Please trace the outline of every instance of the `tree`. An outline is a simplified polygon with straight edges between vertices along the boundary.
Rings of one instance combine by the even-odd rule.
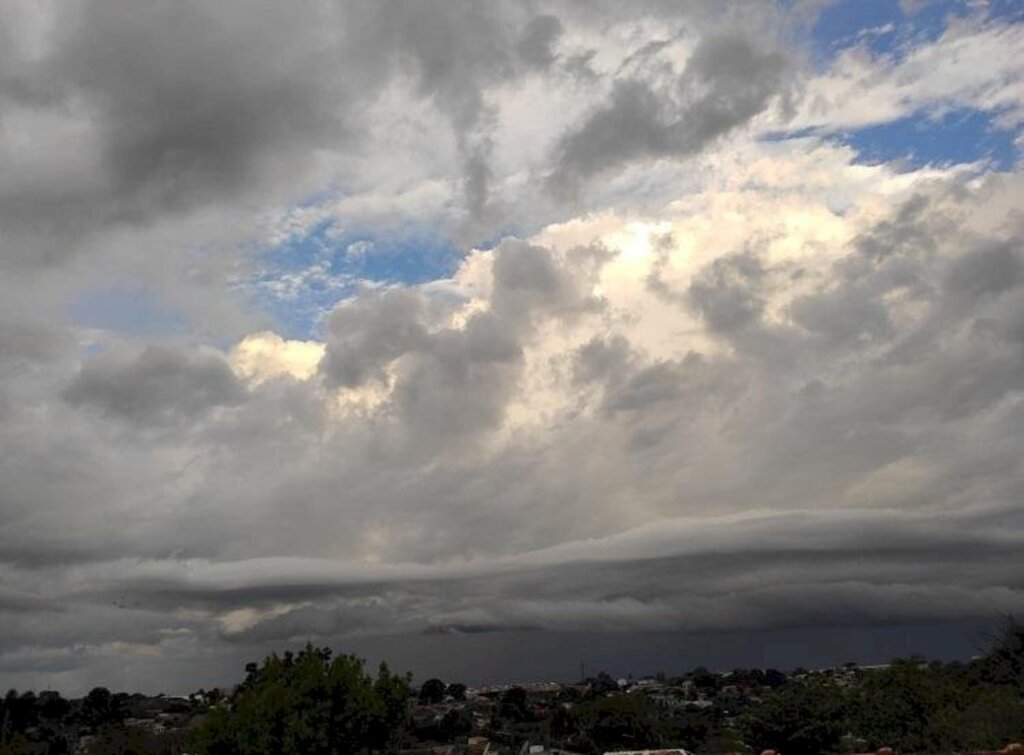
[[[527,695],[525,690],[521,687],[515,686],[502,693],[498,710],[498,715],[503,718],[518,722],[526,721],[529,717],[529,712],[527,704]]]
[[[82,715],[88,726],[98,727],[115,720],[118,712],[115,707],[114,697],[106,687],[96,687],[88,692],[82,702]]]
[[[380,752],[396,748],[407,727],[407,703],[410,692],[410,677],[393,674],[382,664],[375,679],[366,672],[362,660],[354,656],[341,656],[332,659],[330,650],[307,645],[299,654],[270,655],[259,668],[248,670],[248,677],[229,708],[215,708],[193,736],[192,747],[204,755],[262,755],[267,752],[282,755],[332,755],[336,753]]]
[[[59,692],[47,690],[39,694],[37,702],[40,718],[50,721],[59,721],[65,717],[70,711],[71,706],[69,702],[61,696]]]
[[[619,692],[618,682],[607,673],[601,670],[596,678],[590,681],[590,692],[592,696],[600,696]]]
[[[448,684],[447,691],[447,695],[451,696],[456,701],[466,701],[467,686],[465,684],[457,683]]]
[[[452,742],[458,737],[466,735],[472,730],[472,718],[467,714],[456,709],[451,709],[444,715],[438,723],[438,740],[446,742]]]
[[[552,734],[571,742],[574,746],[589,750],[604,751],[618,749],[644,749],[662,746],[667,740],[667,729],[661,720],[660,711],[643,696],[617,694],[582,703],[567,711],[561,708],[552,721]]]
[[[699,666],[691,672],[690,677],[693,684],[698,690],[707,693],[713,693],[717,691],[720,685],[720,677],[703,666]]]
[[[436,678],[432,678],[425,681],[422,685],[419,692],[419,702],[424,705],[437,704],[443,702],[446,690],[446,686],[442,680]]]
[[[989,647],[984,656],[973,664],[974,677],[987,683],[1012,686],[1024,695],[1024,627],[1012,617],[1008,617],[994,635],[989,638]]]
[[[855,732],[866,739],[870,748],[889,746],[902,751],[928,750],[933,738],[929,733],[931,723],[948,702],[952,703],[951,691],[943,678],[919,659],[898,659],[885,669],[878,670],[866,676],[853,696],[852,725]]]
[[[835,749],[844,733],[846,722],[846,701],[843,689],[829,679],[817,675],[783,685],[766,697],[763,703],[747,713],[743,725],[746,738],[756,749],[772,748],[783,752],[787,755],[818,755]]]

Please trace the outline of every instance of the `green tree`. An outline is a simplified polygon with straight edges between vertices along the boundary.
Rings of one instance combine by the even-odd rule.
[[[381,666],[375,679],[366,672],[362,660],[353,656],[331,657],[331,650],[308,645],[299,654],[270,655],[259,668],[248,667],[248,676],[229,708],[219,708],[211,711],[193,737],[192,748],[207,755],[337,755],[341,753],[386,752],[397,748],[407,727],[407,703],[410,692],[410,677],[392,674],[385,664]]]
[[[933,723],[937,716],[950,701],[950,692],[946,679],[918,658],[896,660],[890,666],[867,675],[858,688],[853,700],[852,729],[867,741],[870,748],[889,746],[902,751],[914,752],[928,749],[934,742]]]
[[[992,684],[1013,686],[1019,693],[1024,694],[1024,627],[1010,616],[989,640],[989,647],[983,657],[973,663],[971,671],[975,681]]]
[[[836,748],[845,730],[847,707],[844,690],[826,677],[811,675],[778,688],[764,699],[763,703],[747,713],[743,725],[745,737],[757,749],[773,748],[788,755],[820,755]]]
[[[644,749],[658,747],[666,743],[668,732],[659,709],[641,695],[618,694],[577,704],[571,710],[559,709],[551,721],[551,734],[580,749],[602,751],[620,749]]]
[[[82,715],[85,723],[92,727],[98,727],[115,721],[118,717],[118,712],[114,697],[106,687],[95,687],[89,691],[82,702]]]
[[[528,701],[526,691],[521,687],[516,686],[510,688],[502,693],[498,710],[499,717],[518,722],[526,721],[529,717]]]
[[[443,681],[437,678],[432,678],[425,681],[422,685],[419,691],[419,703],[426,705],[441,703],[444,699],[446,690],[446,686]]]
[[[457,701],[466,701],[467,685],[460,683],[450,683],[447,688],[447,694]]]

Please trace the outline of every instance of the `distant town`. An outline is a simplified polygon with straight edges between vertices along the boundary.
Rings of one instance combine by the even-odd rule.
[[[779,753],[783,755],[819,755],[823,753],[1024,753],[1024,628],[1008,621],[982,654],[968,662],[943,663],[914,657],[872,667],[849,663],[834,668],[713,670],[699,667],[677,674],[667,672],[640,678],[614,678],[603,672],[573,681],[471,688],[457,681],[432,678],[415,685],[410,675],[393,672],[384,664],[372,674],[360,659],[313,646],[248,664],[244,681],[230,688],[200,689],[186,696],[144,696],[95,688],[82,698],[67,700],[57,692],[8,691],[0,705],[0,755],[272,755],[337,755],[341,753],[398,753],[402,755],[555,755],[561,753]]]

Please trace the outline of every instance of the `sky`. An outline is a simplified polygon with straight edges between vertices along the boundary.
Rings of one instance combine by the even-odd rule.
[[[244,662],[310,641],[469,683],[573,677],[581,663],[625,675],[694,667],[822,665],[917,653],[969,658],[985,628],[1024,608],[1024,12],[1010,0],[704,0],[312,1],[0,0],[0,687],[183,692],[238,681]]]

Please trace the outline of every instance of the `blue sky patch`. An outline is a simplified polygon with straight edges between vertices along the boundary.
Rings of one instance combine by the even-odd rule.
[[[962,108],[934,117],[917,114],[894,121],[845,132],[836,137],[841,141],[855,148],[859,154],[859,162],[874,163],[905,159],[909,167],[956,164],[988,160],[994,169],[1005,170],[1012,168],[1017,159],[1017,149],[1012,131],[998,129],[993,125],[991,113],[969,108]]]
[[[451,276],[463,254],[447,239],[425,228],[407,228],[382,234],[369,231],[341,232],[332,221],[324,221],[304,236],[293,238],[262,253],[264,269],[245,284],[258,304],[274,317],[284,335],[293,338],[306,338],[319,335],[324,315],[339,302],[354,295],[362,286],[395,284],[414,285]]]
[[[812,42],[815,62],[821,66],[843,49],[860,44],[876,55],[888,55],[898,58],[905,42],[919,43],[938,38],[946,28],[946,20],[951,15],[963,15],[971,10],[965,0],[934,0],[905,8],[898,0],[842,0],[824,7],[812,31]]]

